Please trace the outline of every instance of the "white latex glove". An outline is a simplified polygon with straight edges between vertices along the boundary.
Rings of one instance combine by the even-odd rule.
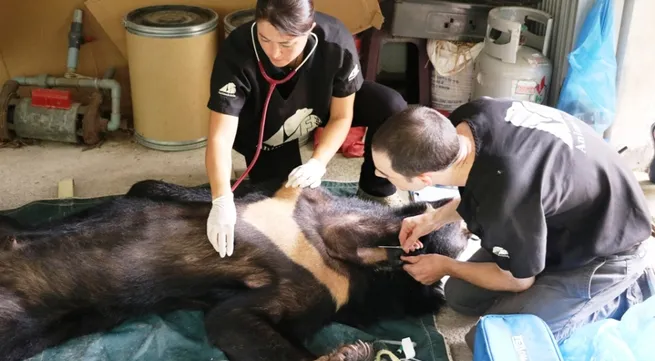
[[[303,188],[307,187],[316,188],[321,184],[321,178],[326,173],[326,169],[321,162],[313,158],[306,163],[297,167],[289,174],[287,183],[286,184],[287,187],[298,187]]]
[[[234,228],[236,221],[236,209],[233,198],[233,194],[230,193],[217,198],[212,201],[212,207],[207,220],[207,235],[209,240],[217,252],[220,254],[221,258],[232,255],[234,248]]]

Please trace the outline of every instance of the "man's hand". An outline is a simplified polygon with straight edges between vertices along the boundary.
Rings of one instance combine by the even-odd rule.
[[[435,283],[445,276],[449,274],[449,267],[453,259],[439,254],[426,254],[428,255],[410,256],[401,256],[401,260],[407,263],[402,268],[411,275],[417,281],[425,285],[430,285]]]
[[[213,200],[211,209],[207,221],[207,236],[214,249],[220,254],[221,258],[232,255],[234,247],[234,229],[236,222],[237,215],[232,193],[228,193]]]
[[[521,279],[514,278],[511,272],[503,270],[494,262],[479,262],[461,261],[438,254],[427,254],[418,256],[401,256],[401,260],[407,263],[403,267],[412,277],[422,284],[429,285],[433,284],[446,276],[462,280],[481,288],[494,291],[517,292],[521,292],[526,290],[534,284],[535,276]]]
[[[286,187],[298,187],[303,188],[307,187],[316,188],[321,184],[321,179],[326,171],[326,167],[318,160],[312,158],[306,163],[296,168],[289,174],[287,184],[286,182]]]
[[[399,236],[400,244],[406,254],[416,249],[422,248],[422,244],[419,240],[419,238],[435,230],[435,224],[433,224],[431,214],[421,214],[421,215],[410,217],[403,219]]]
[[[402,221],[399,239],[402,248],[407,253],[418,248],[422,248],[422,244],[419,240],[419,238],[439,229],[445,225],[462,219],[456,211],[460,199],[456,198],[443,206],[436,209],[430,209],[426,212],[420,215],[406,218]]]

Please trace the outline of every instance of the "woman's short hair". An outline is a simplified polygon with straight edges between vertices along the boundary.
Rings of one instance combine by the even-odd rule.
[[[392,170],[408,178],[414,177],[426,172],[441,171],[451,165],[457,157],[460,145],[456,130],[450,120],[434,109],[423,106],[410,106],[404,110],[399,112],[387,119],[374,135],[372,141],[372,149],[385,154],[390,159]]]
[[[292,36],[298,36],[306,34],[312,28],[314,21],[314,6],[312,0],[257,0],[255,12],[255,20],[266,20],[280,32]]]

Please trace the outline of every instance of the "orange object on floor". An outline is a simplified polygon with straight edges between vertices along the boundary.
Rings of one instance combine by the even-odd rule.
[[[343,155],[344,157],[349,158],[363,157],[364,153],[364,137],[366,133],[366,127],[352,127],[349,132],[344,142],[339,150]],[[320,127],[315,130],[314,137],[314,147],[317,147],[319,144],[320,138],[324,129],[323,127]]]

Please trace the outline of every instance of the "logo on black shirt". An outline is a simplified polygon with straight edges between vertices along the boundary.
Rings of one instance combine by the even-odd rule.
[[[313,109],[309,108],[304,108],[296,111],[293,115],[286,119],[284,123],[276,133],[265,141],[262,150],[272,150],[287,142],[309,136],[310,132],[317,128],[322,123],[319,117],[313,114]]]
[[[359,73],[359,68],[358,64],[355,64],[354,67],[348,77],[348,81],[352,81]]]
[[[500,257],[509,258],[509,254],[508,251],[501,247],[495,246],[494,246],[492,250],[492,251],[496,256]]]
[[[236,95],[236,87],[234,83],[230,82],[219,89],[218,93],[225,96],[231,97],[235,97]]]
[[[515,101],[507,111],[505,118],[507,122],[519,127],[535,129],[547,132],[557,137],[568,146],[584,152],[586,151],[585,139],[573,119],[569,119],[569,115],[557,109],[530,102],[522,101]]]

